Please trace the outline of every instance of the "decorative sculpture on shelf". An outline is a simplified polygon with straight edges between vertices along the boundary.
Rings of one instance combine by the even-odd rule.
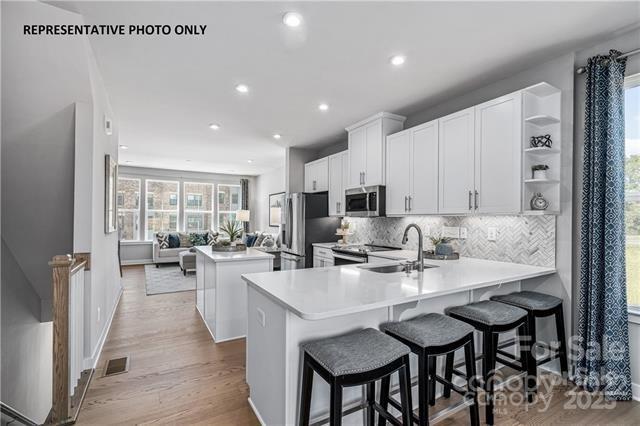
[[[541,147],[546,148],[551,148],[553,142],[551,138],[551,135],[547,134],[548,135],[536,136],[532,136],[530,139],[530,146],[533,148],[537,148]]]

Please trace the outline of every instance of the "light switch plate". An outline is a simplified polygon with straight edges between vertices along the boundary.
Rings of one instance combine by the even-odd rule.
[[[457,239],[460,238],[460,228],[458,227],[451,227],[443,226],[442,231],[442,236],[444,237]]]
[[[459,231],[460,237],[460,239],[466,239],[468,235],[468,232],[466,227],[460,227],[460,233]]]
[[[488,227],[487,230],[487,237],[488,241],[496,241],[497,239],[497,228],[493,227]]]

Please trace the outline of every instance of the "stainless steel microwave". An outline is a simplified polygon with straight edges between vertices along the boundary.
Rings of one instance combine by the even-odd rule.
[[[346,216],[357,217],[372,217],[385,216],[385,186],[368,186],[345,190],[345,212]]]

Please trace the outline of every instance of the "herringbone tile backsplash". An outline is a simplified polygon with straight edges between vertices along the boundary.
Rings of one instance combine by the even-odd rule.
[[[499,216],[453,217],[413,216],[400,218],[387,217],[375,218],[348,218],[354,233],[350,240],[355,242],[400,247],[411,250],[417,250],[417,232],[410,230],[409,240],[405,246],[400,243],[406,226],[411,223],[415,223],[421,227],[425,235],[439,235],[443,226],[467,227],[467,239],[458,239],[453,241],[454,247],[462,256],[540,266],[555,267],[555,250],[556,220],[555,216]],[[487,232],[488,227],[497,228],[497,241],[488,241]],[[429,239],[425,238],[424,249],[432,249]]]

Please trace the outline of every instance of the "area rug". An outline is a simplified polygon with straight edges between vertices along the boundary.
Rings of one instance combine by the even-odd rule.
[[[145,274],[146,294],[151,295],[195,290],[196,286],[196,274],[189,271],[185,277],[180,267],[174,264],[160,265],[159,268],[152,264],[150,265],[145,265]]]

